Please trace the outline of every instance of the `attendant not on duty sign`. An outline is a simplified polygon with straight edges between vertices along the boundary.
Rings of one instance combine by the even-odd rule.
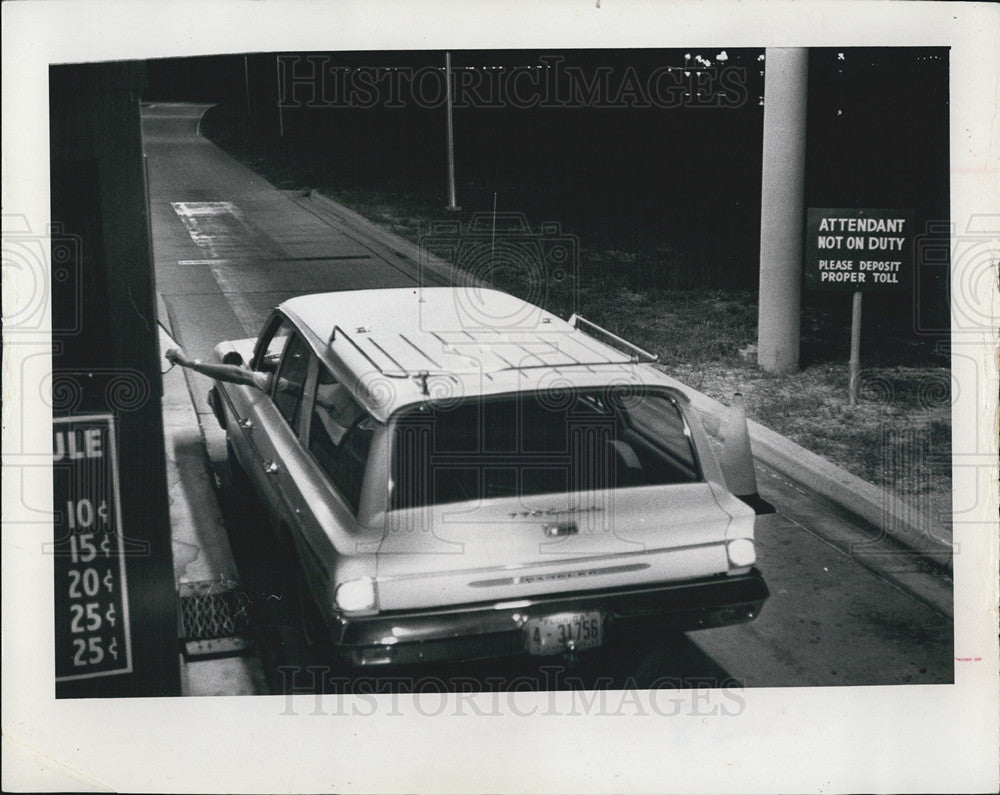
[[[832,290],[896,290],[909,287],[911,283],[914,225],[913,210],[809,208],[807,212],[805,272],[805,285],[807,289]]]
[[[849,368],[848,401],[851,406],[857,403],[859,390],[862,295],[864,291],[905,289],[910,287],[913,267],[914,214],[912,210],[808,208],[806,226],[805,285],[807,289],[826,290],[848,290],[852,292],[851,338]]]

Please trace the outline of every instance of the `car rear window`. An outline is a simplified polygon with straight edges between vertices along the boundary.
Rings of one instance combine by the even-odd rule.
[[[578,392],[532,393],[467,401],[448,407],[419,406],[402,411],[393,424],[391,507],[396,509],[473,500],[690,482],[701,479],[686,423],[673,400],[664,394],[605,391]]]

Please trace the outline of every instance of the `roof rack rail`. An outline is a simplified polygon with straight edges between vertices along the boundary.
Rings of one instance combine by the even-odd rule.
[[[601,341],[591,332],[596,332],[608,338],[621,351],[629,355],[635,363],[641,360],[649,362],[658,362],[658,356],[647,351],[575,313],[567,320],[573,327]],[[581,329],[581,324],[586,327]]]
[[[388,377],[395,378],[405,378],[410,376],[406,371],[397,372],[388,371],[367,353],[344,329],[335,324],[328,341],[327,346],[331,348],[339,333],[339,335],[344,339],[380,373]],[[368,329],[359,328],[358,333],[365,333]],[[391,356],[385,354],[389,359],[395,363]]]

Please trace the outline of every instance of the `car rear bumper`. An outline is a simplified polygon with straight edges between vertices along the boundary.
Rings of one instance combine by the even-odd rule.
[[[746,622],[756,617],[769,593],[761,573],[755,568],[745,575],[716,577],[623,590],[540,596],[506,602],[469,605],[444,609],[383,613],[370,617],[341,617],[334,631],[334,639],[346,661],[356,666],[418,663],[445,660],[467,660],[520,654],[525,650],[522,627],[530,619],[566,612],[601,611],[607,629],[619,622],[644,618],[661,620],[664,627],[681,631],[718,627]]]

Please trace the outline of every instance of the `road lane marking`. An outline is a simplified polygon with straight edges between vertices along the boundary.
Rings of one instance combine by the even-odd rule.
[[[246,257],[251,258],[279,259],[285,254],[270,237],[252,223],[234,203],[226,201],[206,202],[171,202],[172,207],[184,225],[193,241],[213,259],[238,258]]]
[[[351,255],[310,256],[306,257],[274,257],[268,258],[256,257],[241,259],[241,264],[248,265],[266,264],[280,262],[316,262],[320,263],[338,261],[364,260],[371,259],[371,255],[363,254]],[[196,259],[194,260],[177,260],[179,265],[205,266],[221,262],[227,262],[231,264],[231,260],[207,259]]]

